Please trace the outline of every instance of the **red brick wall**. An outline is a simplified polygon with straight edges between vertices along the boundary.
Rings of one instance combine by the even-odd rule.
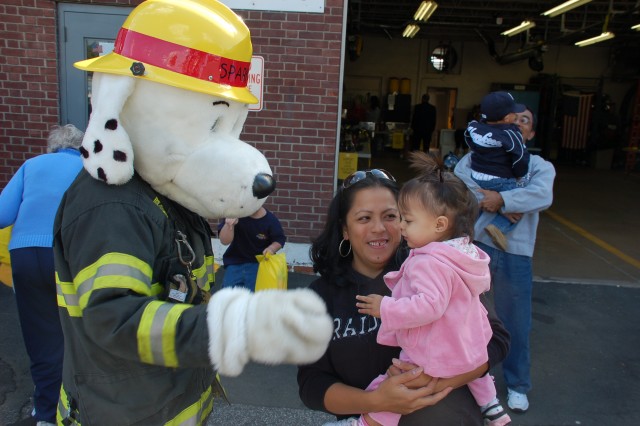
[[[278,182],[276,190],[265,205],[280,218],[291,242],[307,242],[319,232],[333,189],[339,87],[340,55],[342,32],[343,0],[325,0],[325,14],[237,11],[245,20],[252,33],[254,54],[264,57],[264,82],[263,111],[250,113],[242,138],[262,151],[270,162]],[[51,126],[59,123],[58,53],[56,19],[56,2],[52,0],[3,0],[0,6],[0,188],[4,186],[24,160],[45,151],[47,134]],[[75,3],[136,6],[141,0],[88,1],[74,1]]]
[[[0,6],[0,184],[4,187],[5,183],[25,160],[46,151],[46,137],[51,126],[58,123],[58,85],[55,11],[53,2],[44,0],[4,0]]]
[[[251,31],[255,55],[264,56],[265,91],[263,111],[251,112],[245,126],[243,138],[252,143],[265,154],[271,165],[277,180],[277,190],[268,200],[267,208],[273,210],[282,222],[290,242],[307,242],[318,234],[333,191],[336,132],[339,111],[338,104],[343,0],[326,0],[324,14],[262,12],[258,11],[239,11]]]

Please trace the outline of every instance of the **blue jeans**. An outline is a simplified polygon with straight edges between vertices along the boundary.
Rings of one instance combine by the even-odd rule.
[[[55,422],[61,384],[64,346],[64,338],[59,316],[56,291],[53,250],[48,247],[29,247],[10,250],[10,256],[12,265],[13,285],[24,342],[30,361],[30,370],[34,386],[33,401],[36,421]]]
[[[254,292],[255,290],[256,279],[259,265],[256,261],[251,263],[237,264],[224,267],[225,272],[223,278],[222,288],[235,287],[244,287]]]
[[[500,192],[511,190],[521,186],[515,178],[497,178],[490,180],[474,180],[482,189]],[[495,226],[504,234],[510,232],[518,223],[513,223],[503,215],[498,212],[490,223],[490,224]],[[480,214],[482,214],[481,210]]]
[[[487,253],[491,257],[490,268],[492,280],[490,294],[493,298],[497,315],[511,336],[511,343],[510,350],[502,365],[505,381],[509,389],[525,394],[531,389],[530,366],[530,334],[532,322],[532,261],[530,257],[511,254],[476,241],[477,246]]]

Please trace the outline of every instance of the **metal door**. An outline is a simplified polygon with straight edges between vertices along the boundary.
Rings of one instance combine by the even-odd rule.
[[[60,3],[58,7],[59,22],[58,31],[60,46],[60,84],[61,120],[62,124],[72,123],[81,130],[85,130],[90,112],[91,82],[92,73],[85,72],[74,68],[73,63],[81,60],[103,55],[110,52],[119,29],[133,8],[125,7],[102,6]]]

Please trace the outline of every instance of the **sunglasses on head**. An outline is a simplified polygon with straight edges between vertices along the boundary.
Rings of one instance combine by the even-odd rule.
[[[390,181],[395,182],[396,180],[389,172],[383,169],[372,169],[368,170],[359,170],[351,174],[344,179],[342,184],[342,188],[346,189],[358,182],[364,179],[369,175],[375,176],[380,179],[385,179]]]

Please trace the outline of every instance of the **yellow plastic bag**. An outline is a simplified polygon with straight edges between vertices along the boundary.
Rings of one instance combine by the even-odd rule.
[[[266,256],[262,255],[256,255],[259,264],[256,282],[255,291],[275,289],[286,290],[287,286],[288,273],[285,253],[278,253],[273,255],[267,254]]]
[[[11,234],[12,226],[10,226],[0,230],[0,282],[8,286],[12,286],[12,273],[10,259],[10,255],[8,249],[8,245],[10,240]]]

